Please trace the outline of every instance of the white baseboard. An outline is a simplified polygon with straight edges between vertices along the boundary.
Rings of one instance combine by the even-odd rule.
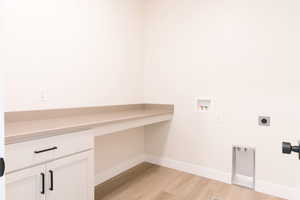
[[[174,169],[188,173],[193,174],[204,177],[210,179],[217,180],[225,183],[229,183],[229,185],[231,181],[231,177],[229,173],[225,173],[218,170],[207,168],[197,165],[192,164],[185,162],[174,160],[167,158],[161,158],[149,155],[148,155],[144,158],[146,158],[146,162],[147,162],[151,163],[170,168]]]
[[[272,183],[266,181],[258,180],[257,179],[255,190],[262,193],[267,194],[269,194],[278,197],[290,200],[299,200],[299,196],[297,194],[297,190],[298,189],[285,186]]]
[[[178,170],[181,171],[193,174],[207,178],[219,181],[226,183],[231,184],[231,173],[226,173],[221,171],[192,164],[167,158],[162,158],[150,155],[146,155],[148,156],[145,156],[145,161],[151,163]],[[294,188],[288,187],[287,186],[279,185],[264,181],[260,180],[256,180],[256,191],[274,196],[290,200],[298,200],[296,193],[298,191]]]
[[[110,179],[135,166],[144,162],[147,162],[166,167],[193,174],[207,178],[219,181],[226,183],[231,184],[231,173],[226,173],[219,170],[209,168],[198,165],[192,164],[185,162],[171,159],[167,158],[162,158],[150,155],[141,155],[137,157],[121,163],[119,165],[112,168],[101,173],[96,174],[95,181],[95,185],[98,185]],[[256,180],[255,190],[259,192],[282,198],[290,200],[298,200],[297,189],[281,185],[271,183],[266,181],[260,180]]]
[[[118,165],[110,169],[100,173],[96,174],[95,179],[95,186],[96,186],[103,183],[108,180],[134,167],[137,165],[142,163],[145,162],[145,155],[141,155],[134,158],[121,163]]]

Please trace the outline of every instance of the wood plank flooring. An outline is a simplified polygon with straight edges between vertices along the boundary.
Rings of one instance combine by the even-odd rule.
[[[108,193],[102,195],[101,191],[101,187],[96,188],[96,196],[95,200],[284,200],[282,199],[273,197],[236,186],[222,183],[217,181],[211,180],[171,169],[154,165],[150,165],[143,173],[140,173],[129,180],[119,185]]]

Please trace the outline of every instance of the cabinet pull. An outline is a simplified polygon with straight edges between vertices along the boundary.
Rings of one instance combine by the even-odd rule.
[[[5,170],[5,163],[4,158],[0,158],[0,176],[1,178],[4,174]]]
[[[40,174],[42,178],[42,187],[41,194],[45,194],[45,174],[43,173]]]
[[[42,150],[34,151],[35,154],[37,154],[49,151],[57,150],[59,148],[55,146],[55,147],[50,148]]]
[[[54,186],[53,177],[53,171],[51,170],[49,170],[50,178],[50,186],[49,190],[52,191],[54,190]]]

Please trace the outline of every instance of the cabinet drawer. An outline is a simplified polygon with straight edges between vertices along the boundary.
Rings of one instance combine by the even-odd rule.
[[[41,139],[20,143],[7,145],[5,146],[6,154],[6,162],[7,168],[6,172],[9,173],[13,171],[21,169],[48,161],[90,149],[94,148],[94,140],[93,136],[90,131],[86,131],[58,136],[48,137],[50,138]]]

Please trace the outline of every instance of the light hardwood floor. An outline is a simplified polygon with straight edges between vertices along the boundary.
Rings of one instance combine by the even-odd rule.
[[[97,195],[97,188],[96,191],[96,200],[282,200],[282,199],[273,197],[236,186],[222,183],[217,181],[211,180],[164,167],[156,166],[151,166],[142,173],[137,176],[117,187],[104,196]]]

